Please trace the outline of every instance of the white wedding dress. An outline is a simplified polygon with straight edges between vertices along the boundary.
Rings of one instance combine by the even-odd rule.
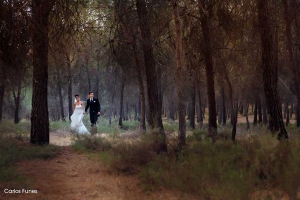
[[[72,130],[79,134],[90,134],[88,130],[86,128],[82,121],[83,117],[84,117],[82,105],[76,105],[75,108],[74,112],[71,117],[71,130]]]

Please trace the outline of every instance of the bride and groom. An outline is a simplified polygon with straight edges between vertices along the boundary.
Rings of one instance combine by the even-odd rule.
[[[100,114],[101,107],[98,99],[93,97],[93,92],[89,92],[89,99],[87,99],[86,108],[81,100],[80,102],[80,97],[77,93],[75,96],[74,111],[71,117],[71,129],[75,131],[76,133],[81,134],[89,134],[89,132],[85,126],[82,121],[84,115],[87,111],[89,108],[91,127],[95,126],[97,121]]]

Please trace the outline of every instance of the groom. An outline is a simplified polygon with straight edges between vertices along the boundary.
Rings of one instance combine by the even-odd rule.
[[[93,92],[89,92],[89,99],[87,99],[86,108],[85,106],[85,111],[86,113],[89,108],[90,108],[90,118],[91,126],[94,126],[96,124],[98,117],[100,114],[101,107],[98,99],[93,97]]]

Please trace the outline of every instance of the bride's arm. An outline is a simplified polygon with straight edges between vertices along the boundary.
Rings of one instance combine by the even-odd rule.
[[[83,114],[85,114],[85,107],[83,102],[81,102],[82,107],[83,111]]]

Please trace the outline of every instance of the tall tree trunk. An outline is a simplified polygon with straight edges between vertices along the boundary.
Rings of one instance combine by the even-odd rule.
[[[49,120],[47,92],[48,92],[48,49],[49,43],[48,39],[49,21],[49,15],[54,3],[54,0],[33,0],[32,5],[32,19],[34,27],[33,30],[33,41],[32,39],[33,47],[33,87],[32,102],[31,123],[31,127],[30,142],[34,144],[44,145],[45,144],[49,144]]]
[[[228,85],[229,91],[229,95],[231,108],[231,112],[232,126],[232,133],[231,137],[232,141],[234,141],[236,136],[237,117],[238,111],[238,101],[234,102],[233,97],[233,92],[232,85],[230,80],[226,69],[224,65],[224,73],[225,79]]]
[[[69,121],[71,121],[71,116],[73,113],[73,106],[72,89],[72,84],[73,80],[72,75],[71,61],[70,57],[67,52],[66,55],[67,68],[68,74],[68,105],[69,117]]]
[[[196,83],[194,79],[193,83],[191,95],[191,100],[190,115],[190,127],[193,129],[195,129],[195,113],[196,107],[195,109],[196,105],[195,106],[196,102]]]
[[[59,98],[60,112],[62,121],[65,121],[64,108],[63,98],[62,91],[62,87],[59,68],[57,65],[56,69],[57,79],[58,94]]]
[[[21,102],[21,98],[20,100],[21,96],[22,82],[20,79],[17,85],[17,90],[16,94],[14,90],[13,89],[13,94],[15,105],[14,119],[14,123],[17,124],[20,122],[20,115],[19,117]]]
[[[138,119],[138,103],[135,103],[133,107],[134,107],[134,119],[132,120],[137,121]]]
[[[197,89],[198,101],[198,105],[197,120],[199,124],[199,127],[202,128],[203,124],[203,117],[202,108],[201,95],[200,82],[198,76],[197,77]]]
[[[114,106],[114,102],[115,92],[115,88],[112,94],[111,104],[109,114],[109,125],[111,125],[111,119],[113,114]]]
[[[125,121],[128,121],[129,119],[129,104],[127,100],[126,102],[125,115]]]
[[[95,94],[97,98],[101,98],[99,95],[99,91],[100,79],[100,55],[97,55],[97,68],[96,83],[95,90]],[[101,53],[99,52],[98,52],[99,54]],[[101,99],[99,99],[100,102]]]
[[[272,133],[278,132],[279,130],[278,137],[279,140],[289,138],[282,118],[277,89],[278,75],[278,63],[276,60],[277,55],[273,55],[277,53],[276,50],[275,44],[273,40],[272,31],[269,18],[270,14],[268,6],[268,0],[257,0],[259,27],[261,39],[262,51],[262,64],[263,76],[264,88],[266,99],[267,106],[268,110],[268,115],[270,116],[269,121],[269,126]]]
[[[207,6],[205,6],[205,0],[198,0],[199,10],[201,17],[200,21],[201,21],[202,32],[203,36],[203,50],[202,50],[204,58],[205,63],[205,67],[207,82],[207,87],[208,109],[209,113],[208,126],[208,131],[209,135],[214,139],[212,140],[216,139],[217,131],[217,122],[216,124],[217,117],[216,108],[214,78],[214,68],[213,64],[212,51],[211,36],[209,24],[209,15],[210,10],[206,11],[205,13],[203,9]]]
[[[225,94],[224,87],[222,87],[221,96],[222,94],[222,126],[225,126],[226,124],[226,118],[227,120],[226,115],[226,109]]]
[[[2,84],[0,86],[0,123],[2,121],[3,113],[3,108],[4,100],[5,90],[5,86],[6,85]]]
[[[268,122],[267,109],[267,107],[264,102],[263,107],[263,123],[266,125]]]
[[[299,38],[300,30],[300,23],[298,13],[299,15],[300,8],[296,9],[300,6],[298,5],[297,7],[296,1],[292,1],[293,5],[288,6],[288,1],[286,0],[282,0],[284,11],[285,26],[286,42],[286,47],[288,51],[290,63],[290,67],[292,71],[295,90],[296,94],[297,102],[297,106],[296,113],[298,113],[297,116],[299,116],[300,110],[300,92],[299,71],[294,54],[293,49],[294,46],[293,41],[291,24],[293,20],[291,17],[295,16],[296,25],[297,33],[297,44],[300,44],[300,36]],[[296,122],[298,128],[300,125],[300,117],[296,117],[297,124]],[[291,10],[290,7],[294,7]]]
[[[88,86],[88,90],[91,91],[92,90],[91,81],[91,77],[89,67],[89,58],[85,58],[86,63],[85,67],[87,75]]]
[[[143,79],[142,72],[141,63],[138,54],[137,46],[137,42],[136,38],[134,34],[132,34],[133,38],[132,44],[136,68],[137,73],[137,77],[139,85],[139,98],[140,108],[139,106],[140,114],[140,127],[139,127],[141,132],[145,132],[146,130],[146,121],[145,116],[146,118],[145,111],[146,107],[145,100],[145,95]]]
[[[262,107],[261,100],[259,97],[258,102],[257,108],[258,110],[258,123],[261,124],[262,122]]]
[[[258,111],[257,113],[258,109],[258,103],[256,99],[254,107],[254,116],[253,125],[256,126],[257,124],[257,117]]]
[[[286,126],[288,126],[290,121],[289,114],[289,105],[286,101],[285,105],[286,115]]]
[[[247,131],[250,129],[250,125],[248,117],[249,105],[247,102],[244,107],[244,110],[246,111],[244,111],[246,119]]]
[[[183,59],[182,38],[182,23],[179,14],[178,2],[179,1],[175,0],[173,2],[173,11],[175,23],[176,37],[176,85],[178,101],[179,123],[179,127],[178,146],[179,150],[184,146],[186,145],[186,122],[185,118],[186,108],[183,97],[183,81],[182,77],[183,73]],[[191,98],[194,98],[194,94],[193,97]]]
[[[123,103],[124,95],[125,81],[123,77],[122,80],[120,94],[120,106],[119,121],[119,125],[122,129],[123,127],[123,117],[124,113],[122,112],[124,112]]]
[[[159,101],[159,97],[157,81],[153,51],[151,35],[150,26],[150,20],[147,9],[146,2],[145,0],[136,0],[136,4],[139,21],[139,26],[141,31],[142,39],[142,46],[144,54],[145,68],[146,73],[147,89],[148,94],[149,112],[149,122],[152,128],[153,129],[157,128],[159,129],[158,133],[154,131],[155,136],[157,139],[155,146],[157,153],[163,152],[167,152],[166,136],[164,130],[161,113],[161,109]]]
[[[175,120],[175,114],[176,110],[174,100],[172,97],[169,101],[168,106],[169,110],[168,108],[169,111],[168,118],[174,120]]]

